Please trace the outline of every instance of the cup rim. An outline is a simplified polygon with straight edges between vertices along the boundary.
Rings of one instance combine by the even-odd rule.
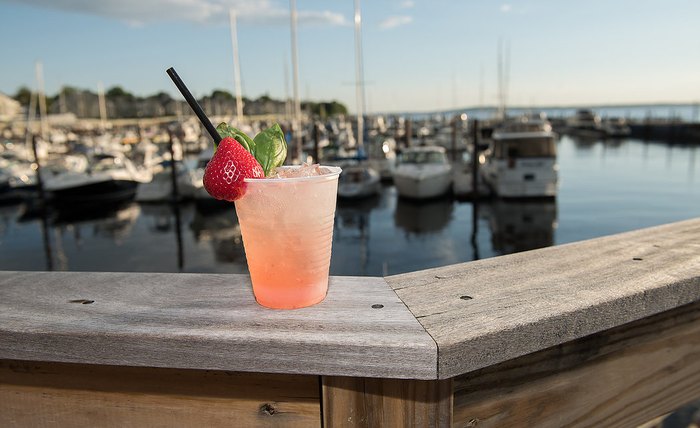
[[[328,165],[320,165],[321,167],[329,169],[330,173],[321,175],[305,177],[275,178],[246,178],[243,180],[247,183],[273,184],[274,183],[302,182],[307,181],[315,181],[321,179],[332,179],[338,177],[342,171],[341,167]],[[280,166],[279,169],[293,169],[300,168],[302,165],[290,165],[286,166]]]

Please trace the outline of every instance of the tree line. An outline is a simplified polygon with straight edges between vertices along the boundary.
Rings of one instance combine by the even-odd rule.
[[[147,96],[136,96],[120,86],[113,86],[104,93],[106,110],[108,118],[130,118],[167,116],[190,113],[184,100],[174,99],[166,92],[160,92]],[[46,96],[47,111],[51,114],[71,113],[80,118],[100,118],[99,95],[92,91],[64,85],[58,93]],[[277,100],[265,94],[253,99],[243,96],[243,115],[274,114],[282,115],[288,113],[291,105],[290,100]],[[210,115],[231,115],[236,113],[235,97],[229,92],[221,89],[214,89],[212,93],[201,97],[198,101]],[[319,102],[305,101],[301,103],[302,110],[311,115],[323,117],[348,114],[346,106],[337,100]],[[20,87],[12,97],[28,110],[32,104],[35,110],[34,114],[39,114],[39,102],[32,102],[33,93],[28,87]]]

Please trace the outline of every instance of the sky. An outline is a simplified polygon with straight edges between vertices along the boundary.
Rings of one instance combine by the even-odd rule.
[[[700,0],[591,0],[584,2],[545,0],[516,1],[470,0],[360,0],[366,107],[369,112],[421,112],[491,105],[498,103],[499,45],[503,70],[507,70],[507,105],[524,107],[571,106],[653,103],[700,103]],[[46,94],[55,94],[65,85],[96,90],[100,82],[106,89],[117,85],[141,97],[163,91],[180,96],[164,71],[172,65],[197,97],[218,89],[235,92],[229,11],[232,7],[238,15],[238,40],[243,95],[254,99],[264,94],[281,99],[292,95],[292,63],[289,1],[265,0],[0,0],[0,92],[11,95],[21,86],[36,87],[35,64],[41,61]],[[356,111],[355,83],[354,0],[297,0],[298,32],[299,93],[302,99],[316,101],[338,100]]]

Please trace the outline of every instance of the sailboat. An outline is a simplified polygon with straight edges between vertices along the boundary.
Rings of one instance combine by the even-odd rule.
[[[343,198],[362,198],[376,195],[381,191],[380,174],[368,165],[364,144],[364,86],[362,64],[361,33],[361,17],[359,0],[355,0],[355,57],[357,116],[357,152],[354,163],[345,165],[339,179],[338,188],[338,197]]]

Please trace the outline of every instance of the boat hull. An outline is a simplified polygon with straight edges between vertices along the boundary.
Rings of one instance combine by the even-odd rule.
[[[102,203],[133,200],[140,182],[128,180],[107,180],[107,181],[87,183],[85,184],[51,191],[51,199],[54,203],[61,204],[65,204],[74,203],[78,204],[93,203]]]
[[[554,198],[557,194],[558,177],[555,159],[518,159],[509,161],[495,160],[484,168],[484,179],[494,194],[503,198]]]
[[[452,181],[451,173],[447,171],[443,174],[437,174],[424,177],[420,177],[413,175],[404,175],[397,171],[394,177],[394,184],[399,195],[403,197],[415,199],[424,199],[433,198],[445,195],[449,192]]]

